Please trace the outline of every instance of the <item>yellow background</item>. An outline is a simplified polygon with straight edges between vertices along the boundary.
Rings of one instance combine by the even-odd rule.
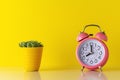
[[[80,68],[80,66],[77,61],[75,55],[75,50],[77,45],[76,38],[80,31],[82,30],[84,25],[93,23],[97,24],[101,26],[104,31],[105,29],[107,36],[108,34],[108,40],[107,44],[109,48],[110,56],[108,61],[104,68],[107,69],[120,69],[120,61],[119,63],[120,57],[120,35],[119,37],[120,31],[120,1],[118,0],[1,0],[0,3],[0,67],[22,67],[22,53],[20,53],[18,43],[21,41],[32,40],[36,40],[41,41],[44,45],[43,55],[42,60],[41,69],[63,69]],[[98,32],[98,30],[94,28],[90,28],[85,31],[94,33]]]

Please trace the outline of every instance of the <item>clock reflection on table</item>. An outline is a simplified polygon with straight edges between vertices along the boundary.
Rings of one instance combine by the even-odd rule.
[[[95,71],[85,71],[87,72],[82,72],[80,78],[80,80],[107,80],[107,78],[104,73],[103,75],[103,72]]]

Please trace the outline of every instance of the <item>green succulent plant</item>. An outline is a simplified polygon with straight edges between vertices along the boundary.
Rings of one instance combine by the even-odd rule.
[[[32,41],[24,41],[19,43],[19,46],[22,47],[43,47],[43,44],[41,42],[30,40]]]

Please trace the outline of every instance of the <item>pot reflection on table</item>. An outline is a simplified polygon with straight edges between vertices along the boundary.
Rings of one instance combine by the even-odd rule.
[[[41,80],[39,72],[25,72],[24,75],[24,80]]]
[[[107,80],[107,78],[104,73],[103,75],[103,72],[95,71],[85,71],[87,72],[82,72],[80,78],[80,80]]]

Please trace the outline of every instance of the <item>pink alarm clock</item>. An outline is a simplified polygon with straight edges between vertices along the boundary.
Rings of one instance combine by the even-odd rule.
[[[108,59],[109,55],[108,49],[105,43],[103,42],[106,41],[107,41],[107,37],[105,33],[103,32],[102,31],[99,25],[93,24],[89,24],[91,25],[86,25],[83,30],[79,35],[77,38],[77,40],[79,43],[76,50],[76,56],[78,61],[82,66],[82,70],[81,68],[82,72],[84,68],[90,69],[91,70],[100,69],[102,72],[102,67],[104,66]],[[100,31],[101,32],[98,32],[94,37],[93,34],[89,34],[85,33],[85,29],[88,27],[91,27],[89,26],[98,27]]]

